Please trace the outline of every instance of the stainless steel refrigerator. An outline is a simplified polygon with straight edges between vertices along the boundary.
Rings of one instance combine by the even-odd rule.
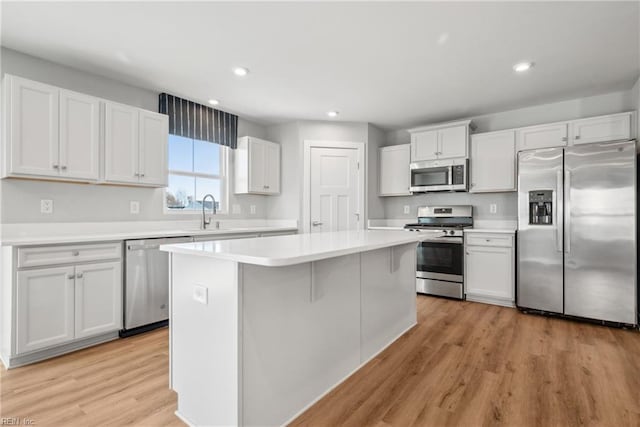
[[[637,309],[636,246],[636,141],[625,141],[578,145],[570,147],[521,151],[518,157],[518,248],[517,307],[524,308],[622,324],[636,325],[638,321]]]

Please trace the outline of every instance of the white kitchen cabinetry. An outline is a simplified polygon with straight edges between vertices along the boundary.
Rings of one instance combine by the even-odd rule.
[[[81,265],[75,266],[75,338],[82,338],[120,329],[122,328],[122,272],[120,261]]]
[[[264,195],[279,194],[280,190],[280,148],[279,144],[257,138],[245,136],[238,139],[238,146],[234,153],[235,157],[235,166],[234,170],[235,176],[235,194],[260,194]]]
[[[631,134],[632,112],[582,119],[571,122],[571,143],[575,145],[581,144],[631,139]]]
[[[514,233],[465,233],[465,292],[467,300],[507,306],[514,306],[515,296],[515,274]]]
[[[18,77],[7,75],[5,79],[5,121],[6,125],[4,143],[5,162],[3,176],[73,180],[92,182],[98,181],[99,177],[100,99]]]
[[[70,341],[74,336],[74,266],[65,266],[23,271],[17,272],[16,295],[16,317],[17,353],[24,353]]]
[[[411,195],[410,188],[410,144],[398,145],[380,148],[379,153],[380,170],[379,177],[379,196],[392,196]]]
[[[105,102],[105,156],[104,165],[106,182],[155,186],[166,186],[167,180],[167,161],[168,123],[167,116],[116,103]]]
[[[558,123],[533,126],[518,129],[516,133],[517,137],[517,145],[518,151],[534,149],[566,146],[568,141],[568,122]]]
[[[504,131],[476,134],[471,137],[471,150],[470,167],[471,177],[470,192],[493,192],[516,191],[516,161],[515,130]]]
[[[453,123],[410,129],[411,137],[411,162],[453,158],[466,158],[468,155],[468,143],[471,125],[471,121],[463,121]]]
[[[9,334],[8,342],[13,344],[3,345],[3,361],[12,367],[53,356],[115,338],[122,327],[122,242],[3,248],[3,262],[10,270],[3,280],[3,297],[7,297],[9,301],[3,301],[3,311],[11,314],[3,318],[3,334]],[[9,305],[15,292],[15,310]],[[15,276],[15,283],[11,283],[12,271]]]

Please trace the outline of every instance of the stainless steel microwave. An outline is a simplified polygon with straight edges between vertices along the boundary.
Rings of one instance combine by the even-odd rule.
[[[442,160],[415,162],[410,164],[411,176],[411,184],[410,191],[415,192],[448,191],[467,191],[468,187],[468,159],[449,159]]]

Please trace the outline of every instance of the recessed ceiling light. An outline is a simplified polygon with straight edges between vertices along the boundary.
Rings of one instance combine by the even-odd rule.
[[[534,63],[532,62],[522,62],[515,64],[513,67],[514,71],[521,73],[526,71],[533,67]]]
[[[219,101],[215,99],[210,99],[208,102],[212,105],[218,105],[219,103]]]
[[[242,67],[237,67],[232,71],[238,76],[246,76],[249,72],[250,71],[246,68]]]
[[[327,114],[329,117],[337,117],[339,114],[339,112],[337,111],[328,111]]]

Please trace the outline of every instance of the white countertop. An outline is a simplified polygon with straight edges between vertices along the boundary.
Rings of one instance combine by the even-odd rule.
[[[223,235],[297,231],[297,221],[285,220],[228,220],[221,222],[221,229],[212,228],[205,230],[199,229],[199,222],[189,221],[124,222],[120,223],[73,223],[33,224],[17,224],[3,225],[1,240],[2,246],[16,246],[109,241],[188,236],[219,236]]]
[[[489,228],[474,228],[470,229],[464,229],[464,233],[481,233],[502,234],[514,234],[516,230],[514,229],[509,229]]]
[[[489,233],[508,234],[512,234],[516,232],[517,228],[517,221],[513,220],[475,220],[473,228],[464,229],[464,233]]]
[[[180,244],[162,245],[159,249],[171,252],[230,260],[242,263],[274,267],[298,264],[410,243],[422,240],[420,233],[410,233],[403,231],[389,231],[363,230],[361,231],[350,231],[304,234],[235,240],[198,242]]]

